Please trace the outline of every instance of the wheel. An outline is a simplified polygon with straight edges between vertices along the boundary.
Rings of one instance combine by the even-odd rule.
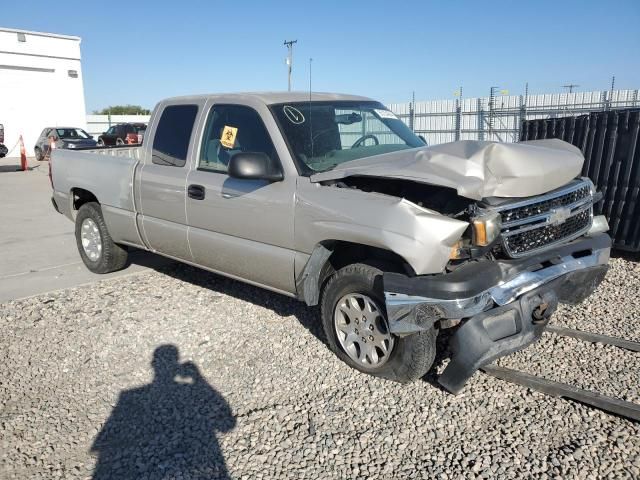
[[[124,145],[125,143],[123,139],[121,138],[117,138],[116,141],[116,145]]]
[[[42,161],[44,160],[44,156],[42,151],[39,147],[35,147],[34,152],[35,152],[35,156],[37,161]]]
[[[104,140],[103,138],[99,138],[97,142],[97,145],[101,147],[105,146]]]
[[[324,331],[330,347],[339,358],[349,365],[365,373],[403,383],[408,383],[425,375],[433,363],[435,358],[437,333],[435,329],[402,337],[397,337],[389,332],[381,282],[382,271],[374,266],[363,264],[353,264],[338,270],[326,283],[322,293],[321,314]]]
[[[76,241],[81,258],[88,269],[92,272],[102,274],[120,270],[126,266],[128,253],[126,249],[113,242],[108,231],[102,215],[100,205],[94,202],[89,202],[81,206],[76,216],[75,231]]]

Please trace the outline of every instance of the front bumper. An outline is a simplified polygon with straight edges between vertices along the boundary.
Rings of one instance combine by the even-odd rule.
[[[390,332],[400,336],[436,328],[436,323],[446,319],[464,320],[451,339],[452,358],[439,382],[456,394],[478,368],[497,358],[525,347],[540,337],[549,318],[558,303],[578,304],[591,294],[603,279],[607,271],[611,242],[608,234],[599,234],[592,237],[583,237],[560,247],[536,255],[513,260],[483,261],[471,262],[451,273],[441,275],[412,277],[394,273],[385,273],[383,279]]]

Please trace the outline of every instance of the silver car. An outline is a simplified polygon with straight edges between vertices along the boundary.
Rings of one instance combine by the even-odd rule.
[[[34,152],[37,160],[42,162],[50,153],[50,143],[52,139],[55,144],[55,148],[70,149],[91,148],[95,148],[97,144],[93,137],[81,128],[71,127],[48,127],[43,129],[34,146]]]

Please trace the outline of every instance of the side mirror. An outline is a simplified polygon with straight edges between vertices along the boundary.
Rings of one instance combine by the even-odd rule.
[[[284,178],[282,172],[279,166],[275,165],[269,156],[261,152],[240,152],[233,155],[230,160],[228,166],[228,173],[230,177],[241,179],[260,179],[272,182],[280,181]]]

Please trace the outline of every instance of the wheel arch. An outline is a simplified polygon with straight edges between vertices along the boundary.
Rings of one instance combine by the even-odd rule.
[[[328,239],[320,242],[315,246],[304,268],[296,281],[298,297],[308,305],[313,306],[318,304],[323,286],[333,273],[348,265],[358,263],[368,263],[386,269],[404,272],[411,275],[415,274],[413,269],[403,257],[393,251],[369,245],[340,240]]]
[[[100,204],[100,202],[96,196],[90,191],[79,187],[75,187],[71,189],[70,194],[71,209],[74,216],[81,206],[85,204],[90,202],[94,202]]]

